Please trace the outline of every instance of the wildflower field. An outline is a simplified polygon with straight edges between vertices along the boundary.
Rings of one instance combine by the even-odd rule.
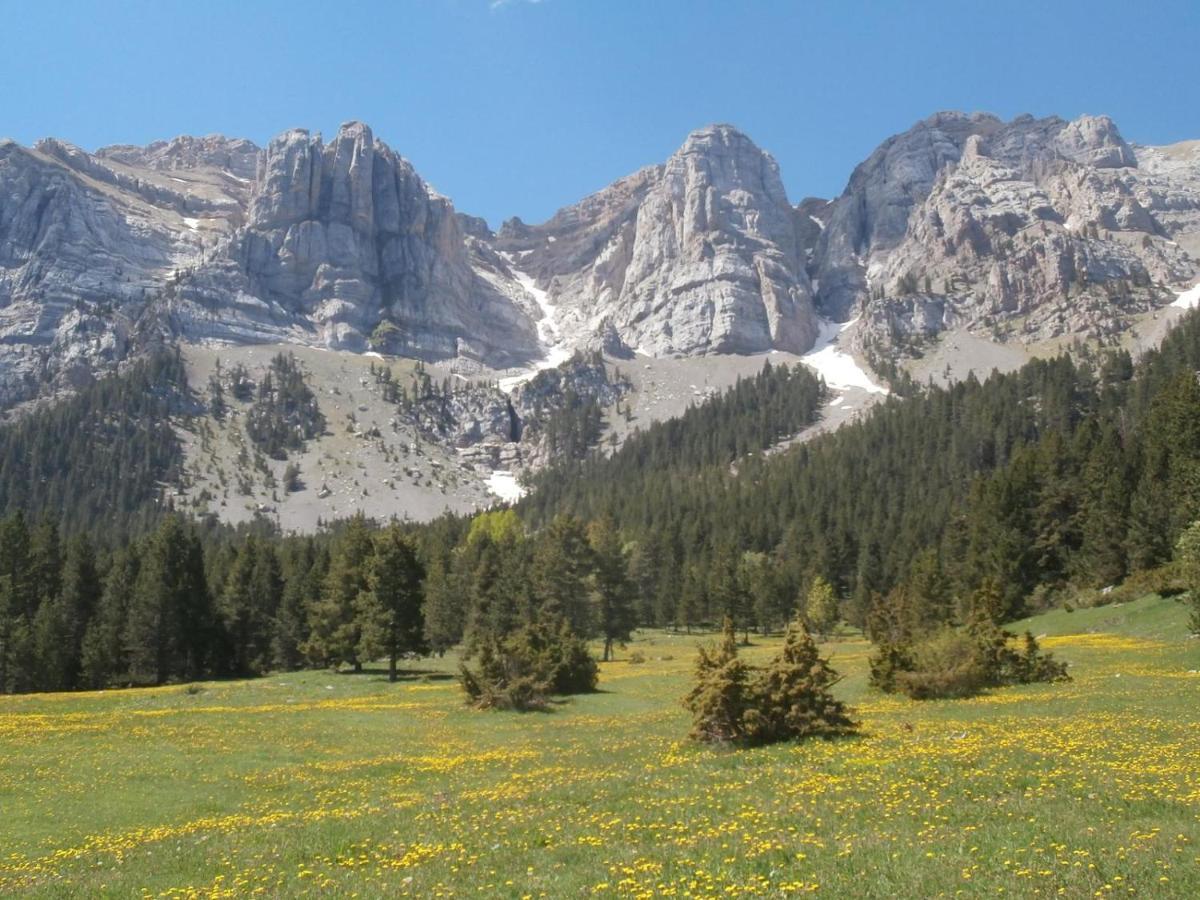
[[[416,662],[406,680],[392,686],[383,675],[286,674],[255,680],[117,692],[0,697],[0,895],[205,897],[240,896],[785,896],[808,893],[847,897],[1102,896],[1200,897],[1200,643],[1186,639],[1185,610],[1175,601],[1152,597],[1119,606],[1049,614],[1025,623],[1071,665],[1072,683],[1009,688],[973,700],[919,703],[875,694],[866,688],[867,643],[852,640],[823,646],[846,678],[835,690],[853,703],[864,725],[860,737],[732,752],[692,746],[680,698],[688,689],[698,636],[646,633],[601,670],[600,693],[572,699],[545,713],[503,714],[469,711],[453,678],[454,659]],[[765,659],[779,639],[755,639],[747,658]]]

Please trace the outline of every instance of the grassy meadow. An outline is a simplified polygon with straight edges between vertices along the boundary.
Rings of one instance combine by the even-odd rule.
[[[692,746],[685,738],[690,722],[679,701],[689,684],[697,636],[644,633],[601,672],[601,692],[525,716],[465,709],[450,659],[419,662],[402,682],[391,686],[383,674],[288,673],[256,680],[97,693],[0,697],[0,895],[203,897],[244,896],[784,896],[809,893],[838,897],[1103,896],[1200,897],[1200,642],[1186,640],[1185,611],[1176,601],[1150,597],[1124,605],[1048,614],[1025,623],[1072,666],[1073,683],[1008,688],[973,700],[918,703],[866,689],[867,644],[854,640],[824,645],[845,679],[838,687],[864,721],[861,737],[733,752]],[[749,658],[769,656],[778,639],[756,639]]]

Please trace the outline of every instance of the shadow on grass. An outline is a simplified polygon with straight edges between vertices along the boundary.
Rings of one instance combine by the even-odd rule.
[[[418,681],[441,681],[452,680],[456,678],[456,674],[444,670],[414,669],[405,668],[397,670],[396,683]],[[340,669],[335,674],[340,676],[359,677],[368,677],[372,680],[387,680],[390,671],[385,667],[366,666],[358,671],[351,669]]]

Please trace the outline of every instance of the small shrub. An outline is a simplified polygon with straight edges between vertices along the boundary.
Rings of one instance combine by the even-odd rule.
[[[979,617],[963,628],[946,627],[925,638],[903,645],[881,643],[871,660],[871,684],[885,692],[901,692],[915,699],[951,699],[971,696],[986,688],[1038,682],[1070,681],[1066,665],[1042,650],[1031,633],[1026,632],[1018,649],[1011,646],[1016,635],[1002,629],[986,617]]]
[[[477,667],[473,670],[465,665],[460,667],[460,682],[470,703],[478,708],[522,711],[545,708],[550,696],[583,693],[595,690],[598,677],[598,665],[583,641],[574,635],[564,620],[554,624],[534,623],[523,626],[502,639],[490,638],[484,641],[479,650]]]
[[[739,660],[732,622],[726,619],[721,643],[712,649],[700,648],[697,662],[696,683],[683,702],[695,717],[690,738],[707,743],[763,744],[816,736],[848,733],[858,728],[843,703],[832,696],[831,688],[839,679],[835,671],[819,656],[817,646],[800,621],[789,626],[781,652],[764,669],[755,669]]]

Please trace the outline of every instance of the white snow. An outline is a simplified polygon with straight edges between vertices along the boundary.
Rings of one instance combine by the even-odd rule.
[[[1170,306],[1185,309],[1192,309],[1200,305],[1200,282],[1193,287],[1178,294],[1176,299]]]
[[[505,502],[515,502],[525,495],[525,490],[517,481],[516,477],[512,472],[497,470],[491,473],[486,480],[486,485],[491,492]]]
[[[822,232],[825,228],[825,223],[821,221],[821,220],[814,216],[810,215],[809,217],[812,222],[816,224]]]
[[[374,351],[367,351],[362,355],[369,357],[380,359],[384,358],[380,352]]]
[[[193,231],[199,230],[200,222],[201,220],[197,218],[183,217],[183,221],[188,228]]]
[[[802,361],[822,376],[829,387],[838,389],[859,388],[871,393],[888,394],[887,389],[877,384],[864,369],[860,367],[852,355],[839,349],[837,343],[840,334],[855,324],[857,318],[844,323],[822,321],[817,339],[812,350],[802,356]]]
[[[537,287],[535,280],[517,266],[516,261],[511,254],[504,254],[517,283],[536,303],[542,314],[537,323],[538,339],[543,348],[544,356],[535,362],[532,368],[499,380],[499,388],[507,394],[517,386],[532,379],[539,371],[556,367],[571,358],[572,352],[564,343],[555,317],[556,308],[550,301],[546,291]]]

